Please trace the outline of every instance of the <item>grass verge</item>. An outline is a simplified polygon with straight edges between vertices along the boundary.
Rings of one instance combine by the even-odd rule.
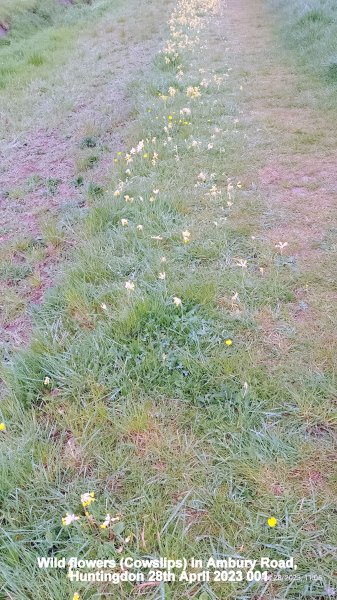
[[[1,560],[4,597],[64,600],[78,592],[84,598],[128,598],[143,591],[147,598],[323,598],[335,583],[332,575],[336,530],[333,507],[336,482],[332,461],[326,462],[335,433],[334,384],[332,369],[320,374],[306,364],[311,349],[303,347],[291,327],[281,326],[277,343],[266,347],[261,339],[260,316],[285,314],[299,283],[291,263],[283,257],[282,248],[266,247],[256,234],[263,203],[248,181],[254,132],[239,122],[239,105],[233,101],[230,64],[225,64],[222,48],[226,45],[216,3],[193,0],[179,3],[171,22],[171,36],[163,52],[155,58],[152,82],[137,82],[139,118],[128,130],[128,151],[116,153],[110,189],[91,198],[91,211],[78,233],[78,250],[70,268],[37,312],[33,340],[29,349],[17,354],[3,372],[9,389],[2,416],[7,429],[1,440],[1,482],[3,549]],[[130,583],[91,585],[71,582],[63,571],[39,571],[36,561],[38,555],[95,558],[119,557],[122,553],[137,557],[164,555],[171,558],[239,555],[245,557],[295,558],[299,578],[290,582],[278,577],[262,582],[211,583],[161,582],[145,590]],[[97,499],[84,508],[80,496],[93,490]],[[66,512],[81,517],[67,526],[61,523]],[[108,513],[118,520],[101,529]],[[276,517],[277,528],[269,528],[267,518]]]

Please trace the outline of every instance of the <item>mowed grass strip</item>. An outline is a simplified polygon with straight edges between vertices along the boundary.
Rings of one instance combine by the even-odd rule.
[[[13,1],[0,0],[0,62],[0,94],[13,93],[20,95],[23,88],[36,79],[40,80],[48,78],[52,72],[66,62],[82,29],[87,20],[91,18],[95,20],[99,19],[106,9],[112,10],[119,4],[118,0],[111,2],[92,3],[85,0],[80,0],[67,4],[54,0],[17,0]],[[45,93],[44,86],[41,84],[40,93]]]
[[[60,281],[36,312],[33,340],[29,348],[17,354],[3,372],[9,391],[0,416],[7,429],[1,436],[1,483],[3,550],[1,557],[2,589],[5,597],[64,600],[78,591],[83,598],[133,597],[134,585],[76,584],[68,581],[64,570],[40,571],[35,560],[40,555],[93,558],[120,557],[120,550],[133,556],[199,557],[237,555],[247,558],[294,556],[302,579],[293,581],[188,584],[178,581],[145,590],[147,598],[241,598],[317,598],[332,581],[336,525],[333,515],[335,475],[327,459],[336,427],[330,399],[334,389],[332,372],[321,377],[300,365],[283,372],[272,363],[299,351],[294,332],[285,328],[280,333],[281,344],[267,354],[256,317],[262,310],[275,311],[293,301],[297,277],[275,248],[267,247],[255,236],[263,202],[244,180],[251,158],[244,153],[253,131],[238,124],[239,108],[231,95],[235,86],[222,53],[215,54],[213,44],[227,46],[219,31],[217,4],[192,1],[178,3],[173,29],[183,41],[178,52],[173,38],[155,60],[152,81],[137,81],[138,119],[128,127],[128,150],[116,152],[110,188],[92,199],[90,212],[78,233],[78,250]],[[108,513],[122,515],[117,528],[99,528]],[[96,498],[84,515],[80,495],[94,490]],[[67,512],[81,517],[66,527],[61,520]],[[276,517],[277,527],[269,528],[267,518]],[[177,16],[187,17],[187,25],[178,25]],[[305,576],[321,574],[323,583]]]

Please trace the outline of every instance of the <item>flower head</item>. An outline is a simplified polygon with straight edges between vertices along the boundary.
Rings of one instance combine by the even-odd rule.
[[[232,339],[231,338],[227,338],[225,341],[225,343],[227,346],[231,346],[233,343]]]
[[[123,227],[128,225],[128,219],[124,218],[122,218],[121,221],[121,223]]]
[[[81,502],[83,507],[86,507],[91,505],[95,500],[95,493],[93,492],[89,492],[81,495]]]
[[[6,426],[4,422],[1,422],[0,425],[0,432],[6,432]]]
[[[166,278],[166,273],[164,272],[159,272],[158,278],[161,280],[165,280]]]
[[[79,516],[77,516],[74,514],[70,513],[66,513],[66,516],[62,518],[62,525],[65,526],[69,526],[71,523],[79,520]]]
[[[44,385],[47,386],[50,384],[50,379],[47,375],[44,380]]]
[[[129,291],[134,291],[135,287],[135,284],[131,281],[130,280],[125,283],[125,288]]]
[[[189,243],[191,235],[191,233],[187,230],[186,230],[182,232],[183,240],[184,243]]]
[[[111,518],[110,514],[107,514],[105,520],[100,526],[100,528],[104,529],[106,528],[112,523],[116,522],[120,520],[120,516],[112,517]]]
[[[178,297],[174,296],[176,297],[173,297],[173,302],[177,307],[182,306],[182,300]]]

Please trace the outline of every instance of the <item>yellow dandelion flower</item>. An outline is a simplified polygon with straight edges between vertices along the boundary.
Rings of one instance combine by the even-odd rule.
[[[144,159],[145,158],[148,158],[149,154],[148,156],[148,153],[147,153],[143,154]]]
[[[1,422],[0,425],[0,432],[6,432],[6,426],[4,422]]]
[[[233,343],[232,339],[231,338],[227,338],[225,341],[225,343],[227,346],[231,346]]]
[[[277,524],[277,519],[274,517],[270,517],[267,522],[268,522],[269,527],[274,528]]]
[[[79,593],[75,592],[77,593],[74,593],[73,598],[73,600],[80,600],[80,596]]]

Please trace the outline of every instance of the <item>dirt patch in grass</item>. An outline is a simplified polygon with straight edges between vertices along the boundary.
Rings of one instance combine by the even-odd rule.
[[[6,36],[9,32],[9,25],[5,24],[4,22],[0,22],[0,38],[2,38]]]

